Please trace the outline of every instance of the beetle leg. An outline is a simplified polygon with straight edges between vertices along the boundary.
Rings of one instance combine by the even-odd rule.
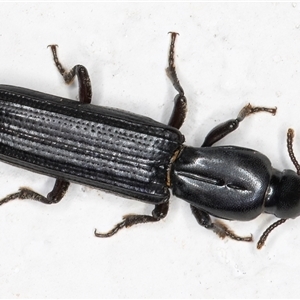
[[[70,183],[69,182],[64,180],[56,179],[56,181],[52,191],[45,197],[36,192],[32,191],[31,189],[25,188],[20,188],[18,192],[8,195],[4,198],[0,200],[0,205],[1,205],[15,199],[30,199],[41,202],[45,204],[50,204],[57,203],[62,199],[66,192],[68,188]]]
[[[211,130],[206,137],[203,144],[202,143],[202,147],[209,147],[226,136],[227,135],[232,132],[238,128],[240,122],[244,120],[244,118],[252,114],[259,112],[266,112],[270,113],[274,115],[276,114],[277,108],[255,107],[249,104],[242,108],[242,109],[239,113],[236,119],[232,119],[218,125]]]
[[[210,217],[209,214],[203,211],[202,210],[191,205],[191,208],[192,212],[196,219],[199,224],[207,229],[209,229],[216,233],[222,239],[226,237],[226,236],[232,239],[239,241],[245,241],[250,242],[254,239],[252,239],[252,235],[247,237],[241,237],[237,235],[223,223],[219,221],[212,222]]]
[[[175,60],[174,55],[175,51],[175,43],[176,37],[179,33],[171,32],[171,42],[170,46],[168,64],[169,64],[167,69],[166,70],[167,74],[171,81],[174,87],[178,92],[178,95],[175,97],[174,102],[174,107],[169,121],[168,124],[169,125],[178,129],[181,127],[185,119],[187,111],[187,101],[185,96],[184,95],[184,91],[181,85],[180,85],[176,71],[175,64]]]
[[[187,105],[185,97],[181,95],[177,95],[174,100],[175,102],[171,117],[168,123],[168,125],[169,125],[178,129],[181,127],[184,121],[186,114],[187,109],[186,108]]]
[[[119,223],[111,230],[106,233],[101,233],[97,232],[97,229],[95,229],[94,233],[96,237],[100,237],[102,238],[106,237],[110,237],[117,233],[120,229],[125,228],[132,227],[130,226],[142,223],[155,222],[159,221],[165,217],[167,216],[169,205],[169,200],[167,200],[167,201],[161,204],[155,205],[155,207],[153,211],[152,212],[152,216],[146,215],[137,215],[129,214],[131,215],[126,215],[123,217],[123,221]]]
[[[75,76],[77,76],[79,85],[79,101],[83,103],[87,103],[87,104],[91,103],[92,95],[91,82],[88,73],[87,69],[84,66],[80,65],[75,65],[70,71],[66,71],[65,69],[60,62],[57,55],[57,45],[50,45],[47,47],[50,47],[53,55],[53,59],[57,68],[59,72],[63,77],[66,83],[69,84],[73,81]]]

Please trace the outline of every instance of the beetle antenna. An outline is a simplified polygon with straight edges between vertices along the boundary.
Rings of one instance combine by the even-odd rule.
[[[287,134],[287,145],[288,151],[290,158],[294,165],[297,171],[297,174],[300,175],[300,167],[299,163],[296,158],[294,154],[293,147],[294,130],[290,128],[289,127]]]
[[[273,230],[280,225],[286,221],[286,219],[281,219],[277,221],[268,227],[264,232],[260,238],[257,244],[257,249],[261,249],[263,245],[264,245],[266,240],[268,236],[271,232]]]

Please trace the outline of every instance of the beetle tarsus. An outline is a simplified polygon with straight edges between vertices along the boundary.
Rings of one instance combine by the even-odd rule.
[[[18,192],[7,195],[7,196],[0,200],[0,205],[1,205],[8,202],[12,200],[18,199],[22,200],[29,199],[37,201],[46,204],[52,204],[57,203],[62,199],[66,192],[70,184],[68,181],[57,179],[53,188],[51,192],[45,197],[42,195],[30,189],[25,187],[21,187]]]
[[[168,61],[169,65],[167,69],[166,69],[168,77],[169,77],[175,88],[179,93],[180,95],[184,95],[184,91],[179,82],[176,71],[175,66],[175,44],[176,36],[179,34],[175,32],[170,32],[171,36],[171,43],[169,51],[169,57]]]
[[[117,233],[120,229],[124,228],[128,228],[134,225],[144,223],[152,222],[156,222],[161,220],[148,215],[127,215],[123,217],[123,221],[117,224],[113,229],[106,233],[101,233],[97,232],[97,229],[95,229],[94,233],[96,237],[102,237],[102,238],[106,237],[110,237]]]
[[[252,235],[245,237],[241,237],[237,235],[228,227],[223,223],[220,221],[215,221],[215,222],[210,225],[212,225],[211,228],[219,237],[223,239],[226,237],[228,237],[232,239],[237,241],[241,241],[252,242],[253,240],[253,239]]]
[[[152,212],[152,216],[146,215],[136,215],[132,214],[126,215],[123,217],[123,221],[117,224],[113,229],[106,233],[101,233],[97,232],[97,229],[95,229],[94,233],[96,237],[110,237],[117,233],[120,229],[125,228],[131,227],[133,225],[152,222],[156,222],[161,220],[162,219],[167,216],[169,206],[169,202],[168,200],[164,202],[164,203],[156,205],[153,211]]]
[[[28,188],[27,188],[24,187],[20,188],[18,192],[7,195],[6,197],[0,200],[0,205],[1,205],[8,202],[12,200],[18,199],[22,200],[26,199],[30,199],[47,204],[50,204],[49,200],[45,197],[39,194]]]
[[[237,119],[240,121],[245,120],[243,119],[251,114],[253,114],[259,112],[265,112],[273,114],[271,115],[276,115],[277,109],[277,107],[272,108],[262,107],[257,107],[253,106],[249,103],[248,105],[244,106],[240,112],[239,113]]]

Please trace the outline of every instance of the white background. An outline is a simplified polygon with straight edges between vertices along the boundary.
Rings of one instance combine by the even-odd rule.
[[[199,147],[208,131],[218,123],[236,116],[240,109],[250,101],[253,105],[278,106],[276,117],[263,113],[247,118],[237,131],[217,144],[230,144],[254,148],[266,154],[278,169],[293,168],[286,149],[286,132],[289,127],[295,128],[295,151],[300,160],[300,4],[284,3],[252,3],[248,4],[230,3],[110,3],[75,3],[18,4],[0,3],[0,83],[16,85],[75,99],[77,93],[76,84],[71,88],[65,85],[53,64],[48,44],[57,43],[61,61],[69,68],[78,63],[86,65],[92,79],[95,104],[113,106],[149,116],[161,122],[167,122],[172,108],[175,92],[165,74],[170,31],[180,32],[176,47],[176,60],[179,77],[187,95],[189,112],[182,130],[186,137],[186,143]],[[94,228],[105,231],[121,220],[122,215],[130,213],[151,213],[152,206],[73,184],[60,204],[49,206],[28,200],[24,201],[16,200],[0,207],[0,297],[19,298],[39,297],[44,298],[58,297],[175,298],[220,297],[225,298],[300,297],[300,219],[290,220],[272,232],[264,248],[258,252],[254,243],[240,243],[226,239],[222,241],[213,233],[200,227],[192,216],[188,203],[171,196],[171,206],[167,218],[155,224],[147,224],[121,231],[111,239],[96,239],[93,234]],[[0,197],[16,191],[19,186],[28,186],[45,195],[51,190],[55,180],[6,165],[0,164]],[[263,231],[276,219],[272,216],[263,215],[249,223],[228,222],[239,235],[247,235],[252,233],[256,242]]]

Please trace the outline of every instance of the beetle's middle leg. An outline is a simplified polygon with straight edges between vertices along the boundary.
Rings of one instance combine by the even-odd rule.
[[[209,132],[204,141],[202,145],[202,147],[209,147],[226,136],[227,135],[232,132],[238,128],[240,122],[244,120],[244,118],[252,114],[259,112],[266,112],[270,113],[274,115],[276,114],[277,108],[255,107],[250,104],[249,104],[242,108],[242,109],[239,113],[236,119],[231,119],[220,124],[215,127]]]
[[[120,229],[125,228],[127,228],[137,224],[153,222],[161,221],[159,220],[163,219],[167,215],[169,207],[169,197],[164,203],[156,205],[155,206],[154,210],[152,212],[152,216],[148,215],[136,215],[132,214],[126,215],[123,217],[123,221],[119,223],[111,230],[106,233],[99,233],[96,228],[94,232],[94,233],[96,237],[110,237],[117,233]]]
[[[185,119],[187,110],[187,103],[182,86],[180,84],[177,75],[175,67],[174,58],[175,42],[177,33],[171,31],[171,42],[170,46],[168,63],[167,74],[174,86],[178,93],[174,101],[174,106],[168,125],[169,125],[178,129],[181,127]],[[130,227],[133,225],[142,223],[155,222],[159,221],[167,215],[169,206],[169,198],[163,203],[155,206],[154,210],[152,212],[152,216],[146,215],[127,215],[123,217],[123,221],[117,224],[113,229],[106,233],[100,233],[95,229],[94,233],[96,237],[109,237],[117,233],[120,229]]]
[[[187,103],[186,99],[184,95],[184,91],[178,79],[175,67],[175,57],[174,59],[175,41],[178,33],[170,32],[171,36],[171,40],[169,52],[168,63],[168,67],[166,70],[167,74],[178,93],[174,101],[174,106],[168,125],[169,125],[178,129],[181,127],[185,119],[187,110]],[[110,237],[118,232],[120,229],[130,227],[133,225],[142,223],[155,222],[159,221],[167,215],[169,206],[169,198],[164,203],[156,205],[152,212],[152,216],[146,215],[127,215],[123,217],[123,221],[117,224],[113,229],[106,233],[100,233],[95,229],[94,233],[96,237]]]

